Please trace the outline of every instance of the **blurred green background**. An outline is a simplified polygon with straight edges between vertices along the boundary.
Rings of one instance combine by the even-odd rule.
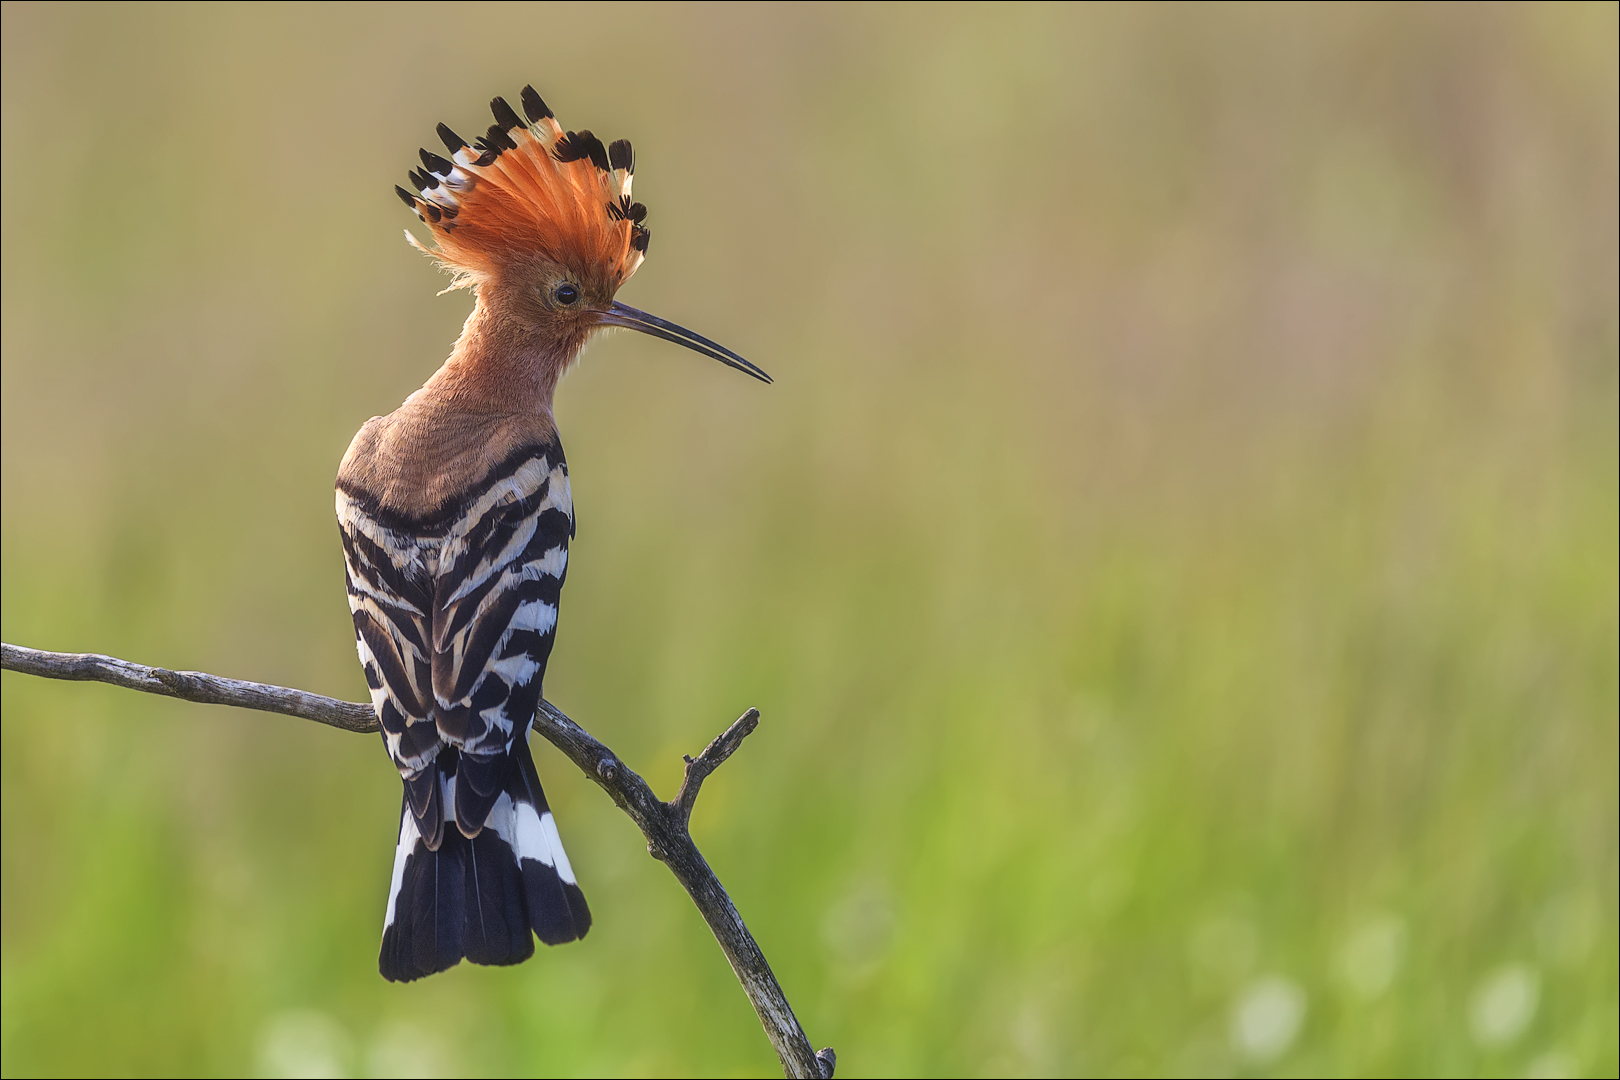
[[[595,343],[558,398],[581,522],[546,692],[669,796],[681,762],[751,704],[764,725],[704,790],[694,834],[749,921],[816,1045],[837,1048],[840,1075],[1614,1075],[1617,1057],[1617,5],[1240,7],[6,6],[3,15],[3,636],[10,642],[224,673],[361,699],[330,491],[337,462],[361,421],[392,408],[443,359],[469,306],[399,235],[415,223],[391,193],[440,119],[466,132],[487,124],[484,102],[533,81],[567,125],[634,140],[655,243],[623,299],[723,341],[777,376],[768,388],[658,341],[622,334]],[[400,797],[380,745],[303,722],[6,674],[3,684],[3,1069],[6,1074],[777,1074],[758,1024],[694,909],[621,812],[548,746],[536,753],[597,924],[587,939],[510,970],[471,968],[392,987],[374,969]]]

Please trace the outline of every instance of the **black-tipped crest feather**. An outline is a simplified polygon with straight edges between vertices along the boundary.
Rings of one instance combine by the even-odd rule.
[[[452,155],[470,145],[444,123],[439,123],[436,128],[436,132]]]
[[[489,137],[492,145],[498,146],[503,151],[517,149],[517,142],[509,135],[507,130],[497,123],[489,128]]]
[[[440,176],[449,176],[454,168],[453,163],[443,157],[424,148],[419,151],[423,165],[430,171]]]
[[[532,86],[525,86],[520,94],[520,100],[530,123],[537,123],[544,119],[553,117],[553,113],[541,97]]]
[[[629,197],[636,157],[630,140],[605,142],[588,129],[562,132],[550,107],[532,86],[524,86],[516,104],[501,95],[489,100],[495,122],[469,142],[443,122],[435,127],[450,156],[419,150],[421,167],[409,171],[410,182],[422,193],[407,203],[433,230],[442,263],[466,275],[457,282],[464,285],[521,249],[532,248],[552,256],[572,246],[609,259],[613,276],[621,282],[633,274],[647,248],[646,208]],[[551,169],[544,157],[561,166],[589,164],[590,169]],[[526,185],[553,190],[550,198]],[[504,159],[509,152],[520,160]]]
[[[558,162],[566,164],[588,157],[588,152],[578,132],[569,131],[559,138],[552,152],[554,157]]]
[[[595,167],[605,172],[611,169],[606,148],[601,141],[588,130],[579,133],[586,141],[586,146],[589,157]]]
[[[503,133],[525,125],[511,106],[503,97],[497,96],[490,103],[492,113]]]

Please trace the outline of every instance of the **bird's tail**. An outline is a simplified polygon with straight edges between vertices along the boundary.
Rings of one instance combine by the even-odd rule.
[[[539,782],[526,739],[514,740],[506,783],[477,835],[469,839],[448,820],[436,851],[428,847],[408,800],[404,802],[379,962],[381,974],[391,981],[408,981],[452,967],[464,958],[480,965],[518,964],[534,953],[531,931],[547,944],[558,944],[584,937],[591,924],[589,909],[575,879]],[[453,817],[456,752],[447,747],[436,764],[445,787],[438,804]]]

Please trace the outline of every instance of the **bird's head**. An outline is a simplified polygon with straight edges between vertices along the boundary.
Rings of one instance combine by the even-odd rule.
[[[442,123],[437,128],[450,156],[421,151],[422,167],[409,174],[417,193],[395,188],[401,199],[423,220],[436,244],[430,251],[407,232],[410,242],[436,259],[455,276],[451,288],[472,288],[504,317],[520,320],[533,335],[552,344],[559,355],[573,356],[595,328],[626,327],[675,342],[769,383],[770,376],[735,353],[679,326],[614,300],[617,292],[644,260],[649,241],[645,206],[631,200],[634,158],[630,142],[621,139],[605,146],[591,131],[565,132],[534,88],[525,86],[520,98],[526,120],[502,97],[491,102],[495,123],[471,145]]]

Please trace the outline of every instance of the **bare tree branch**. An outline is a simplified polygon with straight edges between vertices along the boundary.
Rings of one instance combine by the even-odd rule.
[[[665,863],[687,891],[716,938],[749,999],[788,1077],[830,1080],[837,1060],[831,1047],[815,1053],[763,955],[730,898],[689,835],[689,819],[703,781],[739,748],[744,738],[758,726],[759,712],[751,707],[695,759],[688,757],[682,786],[674,801],[661,802],[642,778],[550,702],[541,701],[534,727],[603,789],[643,832],[651,854]],[[183,700],[281,713],[353,732],[376,732],[378,725],[370,704],[343,701],[290,688],[146,666],[103,655],[54,653],[0,643],[0,668],[48,678],[100,682]]]
[[[760,716],[758,709],[750,708],[724,732],[715,738],[696,760],[688,756],[683,757],[686,765],[682,785],[675,798],[669,805],[678,815],[678,823],[683,830],[687,827],[698,794],[704,780],[740,747],[743,739],[757,728]]]
[[[354,732],[377,732],[379,725],[371,705],[342,701],[294,689],[226,678],[200,672],[180,672],[142,665],[99,654],[73,654],[48,652],[2,643],[3,669],[54,679],[103,682],[135,690],[205,704],[218,704],[286,714]]]

